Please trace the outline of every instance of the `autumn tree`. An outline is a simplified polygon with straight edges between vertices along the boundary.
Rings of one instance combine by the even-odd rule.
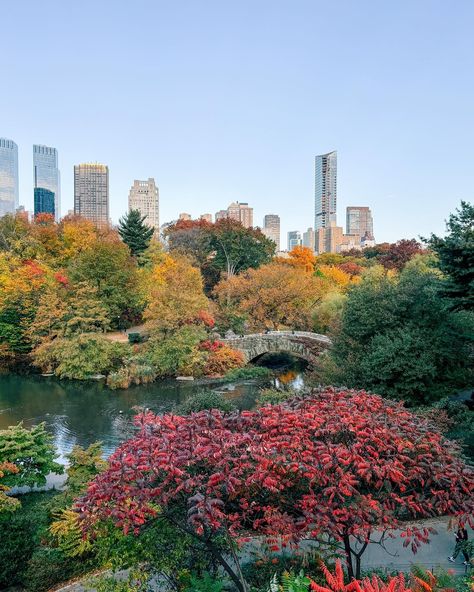
[[[152,268],[149,284],[150,292],[147,297],[148,305],[144,313],[144,317],[149,328],[153,330],[170,331],[184,324],[192,322],[198,318],[200,313],[208,309],[209,305],[207,297],[204,295],[202,278],[199,269],[192,266],[186,258],[178,256],[174,257],[166,255],[164,259]]]
[[[455,445],[441,436],[429,422],[411,413],[400,404],[391,403],[362,391],[338,391],[328,389],[305,398],[241,413],[223,414],[217,410],[200,412],[185,416],[143,414],[135,419],[139,432],[116,450],[109,460],[109,468],[95,478],[86,495],[78,503],[84,536],[99,531],[102,523],[111,521],[126,533],[141,534],[149,523],[170,525],[179,533],[202,545],[227,574],[240,592],[248,591],[233,544],[248,537],[263,536],[274,540],[292,544],[308,537],[334,542],[345,554],[350,577],[360,577],[360,559],[366,547],[389,531],[402,530],[401,537],[415,552],[420,544],[429,542],[430,529],[406,521],[448,515],[465,520],[473,508],[474,471],[460,459]]]
[[[294,265],[302,267],[306,272],[311,273],[314,271],[316,261],[316,257],[313,250],[307,247],[296,245],[289,253],[289,261]]]
[[[429,247],[437,254],[441,271],[447,276],[448,279],[442,290],[448,297],[453,299],[453,304],[458,307],[469,309],[474,309],[474,205],[466,202],[461,202],[461,207],[452,214],[446,224],[447,234],[444,238],[432,234],[428,242]]]
[[[221,281],[216,287],[214,293],[220,308],[220,314],[225,322],[242,315],[247,321],[250,329],[258,331],[269,329],[278,330],[281,326],[299,329],[311,329],[311,315],[316,305],[322,297],[326,289],[321,279],[305,273],[299,266],[295,267],[278,263],[271,263]]]
[[[146,216],[142,216],[138,210],[132,209],[124,216],[119,221],[118,232],[123,241],[130,249],[132,255],[136,257],[143,253],[148,247],[154,233],[154,229],[145,224]]]
[[[422,244],[414,239],[403,239],[393,243],[383,243],[364,249],[362,253],[366,259],[374,259],[388,269],[395,269],[400,271],[405,265],[409,261],[416,255],[422,254],[424,252]]]

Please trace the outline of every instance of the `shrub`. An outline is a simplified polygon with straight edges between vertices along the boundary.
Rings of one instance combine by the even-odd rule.
[[[281,390],[269,388],[267,389],[261,389],[257,398],[256,403],[258,407],[269,404],[278,404],[283,402],[295,396],[297,394],[291,390]]]
[[[186,325],[169,334],[164,334],[160,333],[153,335],[147,343],[144,353],[146,359],[158,376],[176,376],[180,374],[198,376],[202,376],[204,367],[208,357],[208,352],[199,349],[199,344],[206,336],[205,331],[200,327],[193,325]]]
[[[21,496],[22,506],[14,513],[7,513],[0,517],[0,589],[20,583],[24,571],[29,560],[32,556],[41,539],[45,536],[49,518],[49,507],[52,499],[59,494],[55,492],[27,493]]]
[[[204,368],[205,375],[212,376],[221,376],[234,369],[241,368],[244,363],[244,357],[242,353],[225,345],[215,350],[210,352],[208,359]]]
[[[237,408],[229,401],[222,394],[214,391],[202,391],[191,396],[182,403],[176,407],[176,412],[181,415],[187,415],[191,413],[206,410],[217,409],[225,413],[231,412]]]
[[[66,378],[83,380],[97,374],[107,374],[120,366],[128,350],[128,345],[110,341],[101,334],[82,334],[69,339],[59,339],[43,344],[34,351],[34,365],[46,370],[52,371],[61,378]]]

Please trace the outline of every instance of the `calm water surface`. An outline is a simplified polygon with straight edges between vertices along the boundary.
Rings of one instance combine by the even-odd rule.
[[[0,430],[23,421],[26,428],[44,421],[52,436],[62,462],[75,444],[86,446],[97,441],[102,442],[105,455],[109,455],[119,444],[133,433],[132,417],[141,408],[148,408],[154,412],[161,413],[169,411],[192,394],[205,388],[222,392],[241,409],[252,407],[260,388],[272,384],[252,381],[229,384],[214,382],[181,382],[173,380],[156,382],[152,384],[132,387],[126,390],[111,391],[101,382],[78,382],[38,376],[0,375]],[[272,379],[273,383],[291,384],[297,388],[303,386],[303,375],[300,367],[293,366],[277,372],[277,378]]]

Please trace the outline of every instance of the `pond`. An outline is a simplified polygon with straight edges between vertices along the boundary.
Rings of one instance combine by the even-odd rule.
[[[55,445],[60,456],[58,461],[62,462],[75,444],[87,446],[93,442],[101,441],[106,456],[133,433],[132,417],[141,408],[148,408],[157,414],[167,412],[194,393],[207,389],[223,392],[241,409],[252,407],[260,389],[265,386],[286,384],[298,389],[304,386],[304,365],[295,359],[282,365],[276,360],[269,359],[262,362],[274,369],[275,377],[266,381],[245,381],[230,383],[208,380],[204,381],[184,382],[173,380],[160,381],[147,385],[135,386],[125,390],[110,390],[101,382],[91,381],[83,382],[62,380],[34,375],[0,375],[0,430],[23,421],[26,428],[44,421],[53,436]]]

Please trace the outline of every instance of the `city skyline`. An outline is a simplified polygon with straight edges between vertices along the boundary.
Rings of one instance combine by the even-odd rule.
[[[3,42],[9,57],[1,74],[9,92],[0,93],[0,136],[13,139],[19,146],[20,199],[27,209],[33,210],[32,144],[55,146],[60,154],[63,213],[73,208],[73,164],[80,162],[106,162],[110,170],[110,216],[115,223],[127,209],[128,191],[133,180],[154,177],[161,190],[161,220],[173,220],[179,211],[212,213],[234,201],[250,202],[259,223],[270,210],[281,215],[283,237],[291,229],[304,230],[314,224],[314,155],[338,149],[338,217],[342,223],[346,206],[360,203],[370,205],[376,220],[376,239],[381,242],[444,233],[444,221],[462,200],[472,201],[474,190],[472,154],[474,82],[471,76],[472,37],[468,26],[474,16],[474,4],[461,0],[454,12],[440,0],[375,4],[366,0],[356,4],[300,2],[296,8],[281,2],[241,2],[226,9],[211,0],[192,7],[144,1],[134,8],[86,0],[72,20],[67,4],[52,0],[37,4],[18,1],[3,16]],[[38,69],[33,59],[39,30],[49,32],[41,37],[42,51],[49,59]],[[339,42],[327,59],[321,59],[336,37]],[[31,88],[51,88],[55,92],[33,94]]]

